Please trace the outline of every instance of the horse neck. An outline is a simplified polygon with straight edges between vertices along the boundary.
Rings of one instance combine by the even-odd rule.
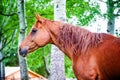
[[[58,22],[52,22],[52,24],[47,26],[49,30],[49,33],[51,37],[52,42],[51,40],[52,44],[53,44],[57,46],[58,48],[59,46],[59,49],[63,51],[71,60],[72,58],[72,54],[69,48],[68,50],[61,45],[57,40],[59,34],[61,29],[63,28],[64,23]]]
[[[51,39],[51,43],[57,45],[58,44],[57,41],[57,37],[59,33],[60,25],[62,24],[54,22],[53,22],[49,21],[51,22],[48,22],[46,26],[48,27],[46,28],[50,35]]]
[[[53,23],[47,26],[48,27],[51,38],[52,42],[51,40],[52,44],[56,45],[60,50],[62,50],[71,60],[72,58],[72,52],[71,54],[70,49],[67,49],[62,46],[57,40],[58,37],[61,29],[62,29],[65,24],[66,23],[58,22],[51,22]]]

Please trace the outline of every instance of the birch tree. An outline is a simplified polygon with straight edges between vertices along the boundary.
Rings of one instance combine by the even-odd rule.
[[[120,16],[120,1],[118,0],[107,0],[106,5],[107,3],[107,9],[108,21],[107,26],[108,24],[107,28],[107,32],[111,34],[114,34],[115,22],[116,17]]]
[[[21,42],[22,42],[25,37],[25,33],[26,29],[27,25],[26,27],[25,13],[25,1],[23,0],[18,0],[18,10],[19,22],[20,28],[19,39],[18,46],[19,46]],[[18,50],[19,62],[20,68],[21,80],[28,80],[29,79],[28,76],[28,72],[27,67],[26,58],[23,58],[23,57],[19,55],[19,51]]]
[[[64,54],[54,45],[52,45],[51,52],[51,60],[50,75],[50,80],[65,80],[65,75],[64,60]],[[60,21],[64,21],[65,23],[66,19],[66,0],[54,0],[54,20]]]
[[[4,62],[2,61],[0,61],[0,76],[0,80],[5,80],[5,71]],[[3,56],[1,49],[2,51],[2,41],[0,39],[0,60],[4,57]]]
[[[110,0],[107,0],[107,9],[108,17],[108,21],[107,26],[108,24],[107,28],[107,32],[111,34],[114,34],[114,30],[115,22],[114,9],[114,1]]]
[[[4,53],[9,53],[9,51],[10,51],[12,47],[11,46],[14,40],[13,41],[14,35],[14,33],[16,29],[13,27],[11,29],[10,25],[8,28],[8,23],[10,22],[10,18],[15,14],[12,13],[11,15],[11,12],[14,12],[16,7],[16,2],[15,4],[14,0],[10,1],[12,0],[6,2],[2,0],[0,2],[0,80],[5,80],[5,68],[4,59],[8,58],[9,56],[6,54]],[[6,47],[10,47],[9,48],[8,50],[4,52],[4,51]]]
[[[0,61],[0,76],[0,80],[4,80],[5,78],[5,69],[3,61]],[[0,25],[0,60],[3,58],[2,47],[3,47],[2,38],[2,27],[4,26]],[[3,2],[1,0],[0,3],[0,7],[2,8],[3,7],[1,3]],[[1,9],[0,11],[2,11]],[[1,18],[1,15],[0,17]],[[1,20],[0,21],[1,23]]]

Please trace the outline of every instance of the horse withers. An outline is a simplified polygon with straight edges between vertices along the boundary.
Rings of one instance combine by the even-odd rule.
[[[115,37],[109,34],[101,33],[93,33],[85,29],[75,26],[61,22],[57,21],[52,21],[47,19],[41,18],[37,13],[36,18],[37,19],[36,21],[28,35],[23,41],[19,47],[20,56],[21,54],[23,57],[27,56],[28,53],[35,51],[35,50],[48,44],[53,44],[60,48],[60,50],[61,50],[71,59],[72,63],[73,70],[78,80],[120,80],[120,42],[120,38]]]

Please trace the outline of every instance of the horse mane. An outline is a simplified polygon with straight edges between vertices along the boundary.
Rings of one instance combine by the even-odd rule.
[[[81,51],[81,53],[85,53],[89,48],[94,48],[98,46],[98,44],[99,44],[103,41],[102,34],[98,33],[93,33],[85,29],[75,26],[68,24],[64,24],[62,28],[59,33],[57,40],[60,45],[65,48],[73,48],[73,53],[75,54]]]

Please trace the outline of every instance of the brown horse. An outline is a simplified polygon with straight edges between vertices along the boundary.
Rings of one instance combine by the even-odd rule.
[[[111,35],[103,33],[93,33],[89,31],[82,28],[78,27],[68,24],[60,22],[48,20],[40,17],[39,15],[36,15],[37,20],[33,26],[29,34],[28,35],[21,44],[19,48],[20,54],[21,55],[25,57],[27,54],[28,53],[34,51],[39,48],[44,46],[49,43],[54,44],[58,47],[71,59],[74,72],[78,80],[120,80],[120,42],[120,38],[115,37]]]

